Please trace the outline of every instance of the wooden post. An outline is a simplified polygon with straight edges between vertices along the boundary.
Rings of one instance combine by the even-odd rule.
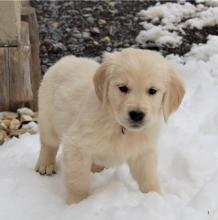
[[[39,55],[40,51],[40,46],[39,33],[37,20],[36,16],[35,9],[27,5],[27,6],[22,8],[22,20],[28,22],[30,29],[30,34],[31,54],[31,80],[33,95],[33,102],[31,106],[33,110],[37,111],[38,107],[38,91],[40,84],[40,83],[42,76],[41,74],[40,59]]]
[[[12,46],[16,46],[19,44],[20,38],[21,18],[21,2],[18,0],[14,1],[10,1],[4,0],[5,1],[0,1],[0,46],[8,46],[8,45]]]
[[[39,49],[40,49],[38,25],[36,16],[35,9],[30,6],[29,0],[8,0],[2,1],[0,0],[0,111],[16,111],[17,108],[25,106],[29,107],[36,111],[38,106],[38,90],[41,79],[41,73],[39,53]]]
[[[9,103],[10,105],[9,98],[9,75],[8,70],[9,72],[8,63],[5,62],[5,60],[8,60],[8,50],[6,49],[1,49],[0,47],[0,111],[7,110],[9,110]]]
[[[0,66],[0,95],[1,93],[0,100],[0,111],[10,110],[15,112],[17,108],[25,106],[30,106],[31,101],[33,100],[33,96],[31,83],[30,72],[30,61],[31,51],[29,39],[29,28],[28,23],[22,21],[21,30],[21,39],[19,47],[4,47],[0,48],[0,63],[3,63]]]

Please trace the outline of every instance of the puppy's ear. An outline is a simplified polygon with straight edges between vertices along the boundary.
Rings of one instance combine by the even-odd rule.
[[[111,54],[107,53],[104,54],[103,62],[99,68],[97,70],[95,74],[94,79],[93,78],[96,94],[97,96],[101,102],[105,102],[107,98],[108,84],[109,82],[108,77],[108,73],[110,64],[109,60],[110,61]]]
[[[185,91],[183,83],[177,76],[174,70],[170,70],[170,79],[168,87],[166,92],[163,98],[163,113],[165,122],[167,121],[169,116],[178,109],[178,108],[181,103],[185,93]]]
[[[96,94],[99,99],[99,100],[103,102],[104,90],[105,85],[106,87],[106,67],[103,63],[97,70],[97,72],[95,74],[94,79],[94,83]]]

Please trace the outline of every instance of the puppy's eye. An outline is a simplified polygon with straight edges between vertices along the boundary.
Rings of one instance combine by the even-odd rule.
[[[119,90],[123,93],[128,93],[129,92],[129,88],[127,86],[123,85],[124,86],[118,86]]]
[[[157,89],[153,88],[151,88],[148,90],[148,94],[151,95],[155,95],[157,93]]]

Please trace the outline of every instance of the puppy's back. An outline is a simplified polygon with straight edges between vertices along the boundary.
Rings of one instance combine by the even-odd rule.
[[[52,127],[56,128],[65,129],[68,125],[70,123],[69,119],[74,117],[72,116],[77,113],[77,109],[80,101],[93,86],[93,77],[99,65],[98,63],[90,59],[84,58],[78,58],[74,56],[66,56],[56,63],[56,64],[49,68],[44,77],[39,90],[39,123],[42,128],[41,124],[49,123]]]

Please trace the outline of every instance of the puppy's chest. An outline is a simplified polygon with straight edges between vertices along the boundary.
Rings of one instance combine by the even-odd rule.
[[[102,165],[106,167],[115,166],[121,164],[125,162],[130,158],[135,156],[145,148],[146,148],[146,141],[144,137],[143,138],[138,135],[139,136],[135,135],[124,134],[120,133],[113,136],[104,137],[102,140],[97,143],[97,151],[94,155],[94,162],[97,164]]]

